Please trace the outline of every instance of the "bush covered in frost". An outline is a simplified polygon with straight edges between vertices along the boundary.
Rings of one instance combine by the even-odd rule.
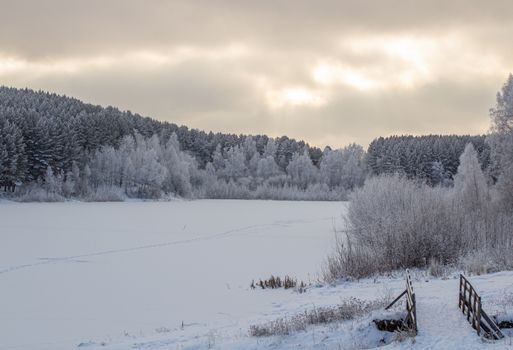
[[[367,180],[364,186],[352,194],[346,218],[348,229],[343,236],[338,239],[335,253],[329,257],[324,274],[327,281],[349,276],[361,277],[393,270],[414,267],[427,267],[434,261],[444,264],[462,264],[476,271],[475,261],[482,267],[486,259],[487,271],[496,268],[513,268],[513,215],[503,209],[491,195],[484,175],[477,159],[477,154],[470,143],[460,158],[460,165],[452,188],[433,187],[407,179],[398,175],[375,177]]]

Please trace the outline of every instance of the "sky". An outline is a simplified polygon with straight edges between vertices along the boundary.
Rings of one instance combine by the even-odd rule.
[[[397,134],[479,134],[487,132],[489,125],[488,109],[495,104],[495,95],[513,69],[513,1],[458,1],[396,1],[338,0],[334,1],[276,0],[243,1],[239,0],[166,0],[0,0],[0,85],[40,89],[75,97],[90,103],[114,106],[154,118],[208,131],[252,134],[285,135],[306,141],[312,145],[340,147],[355,142],[365,146],[376,137]]]

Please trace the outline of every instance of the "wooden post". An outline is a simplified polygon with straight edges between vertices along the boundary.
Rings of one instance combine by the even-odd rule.
[[[418,330],[417,328],[417,324],[416,309],[416,297],[414,293],[412,296],[413,305],[413,309],[414,325],[413,324],[415,333],[416,335]]]
[[[481,298],[480,295],[477,299],[477,303],[476,318],[476,329],[478,336],[480,336],[481,322],[481,310],[482,306],[481,302]]]
[[[409,329],[413,331],[416,336],[418,330],[417,327],[416,306],[415,293],[414,293],[410,274],[409,270],[406,270],[406,289],[393,301],[385,308],[387,310],[395,304],[399,300],[406,294],[406,308],[407,314],[404,323]]]
[[[476,322],[477,324],[477,312],[476,314],[477,306],[477,299],[475,291],[473,291],[472,296],[473,296],[472,303],[472,311],[473,315],[472,316],[473,326],[476,330],[476,332],[478,328]]]
[[[460,278],[459,291],[459,308],[463,310],[462,307],[462,297],[463,281],[463,275],[460,274]]]
[[[464,303],[466,310],[466,314],[468,315],[469,311],[470,313],[468,299],[470,295],[470,292],[469,287],[466,281],[464,281]]]

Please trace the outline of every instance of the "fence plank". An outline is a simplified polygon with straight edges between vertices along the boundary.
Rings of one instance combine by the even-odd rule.
[[[460,273],[459,296],[459,300],[458,304],[463,314],[467,316],[467,320],[476,331],[479,337],[481,334],[481,330],[488,336],[498,340],[505,337],[498,327],[488,316],[482,308],[481,298],[469,281]]]
[[[407,298],[406,302],[408,322],[408,326],[414,333],[416,335],[418,331],[417,325],[416,308],[416,300],[410,273],[410,271],[406,269],[406,284]]]
[[[404,291],[385,308],[385,310],[387,310],[391,307],[403,296],[407,293],[407,290]]]
[[[478,297],[477,306],[477,321],[476,328],[478,336],[480,336],[481,326],[481,307],[482,309],[481,301],[481,297]]]
[[[418,331],[417,325],[416,306],[416,301],[411,278],[409,270],[406,270],[406,289],[385,308],[387,310],[392,306],[400,299],[406,294],[406,308],[407,314],[404,323],[412,332],[416,335]]]

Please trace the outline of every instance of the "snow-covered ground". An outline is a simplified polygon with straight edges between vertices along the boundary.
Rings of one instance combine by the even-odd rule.
[[[491,343],[478,338],[457,307],[458,280],[456,274],[447,279],[433,279],[420,270],[413,273],[418,305],[419,333],[415,339],[395,341],[394,335],[376,331],[371,319],[386,314],[380,310],[355,320],[321,326],[313,326],[292,335],[258,338],[248,336],[248,326],[295,315],[317,307],[334,305],[351,297],[372,300],[399,294],[404,287],[404,279],[399,273],[392,277],[341,283],[335,286],[312,286],[303,294],[288,290],[250,290],[250,279],[289,274],[313,283],[334,240],[333,227],[342,227],[341,216],[347,204],[327,202],[219,201],[178,201],[168,202],[19,204],[0,202],[0,349],[60,349],[115,350],[139,349],[154,350],[187,349],[347,349],[372,348],[383,345],[388,349],[513,349],[511,338]],[[483,298],[483,306],[489,314],[511,314],[513,310],[513,272],[503,272],[469,278]]]
[[[333,225],[339,225],[345,202],[306,202],[203,200],[199,201],[101,203],[71,203],[19,204],[0,201],[0,349],[74,349],[78,344],[87,342],[112,343],[165,334],[168,329],[175,329],[183,323],[184,327],[198,333],[235,324],[241,319],[254,317],[273,310],[290,298],[290,293],[258,293],[249,289],[252,278],[267,278],[271,274],[296,276],[306,282],[315,280],[334,238]]]

